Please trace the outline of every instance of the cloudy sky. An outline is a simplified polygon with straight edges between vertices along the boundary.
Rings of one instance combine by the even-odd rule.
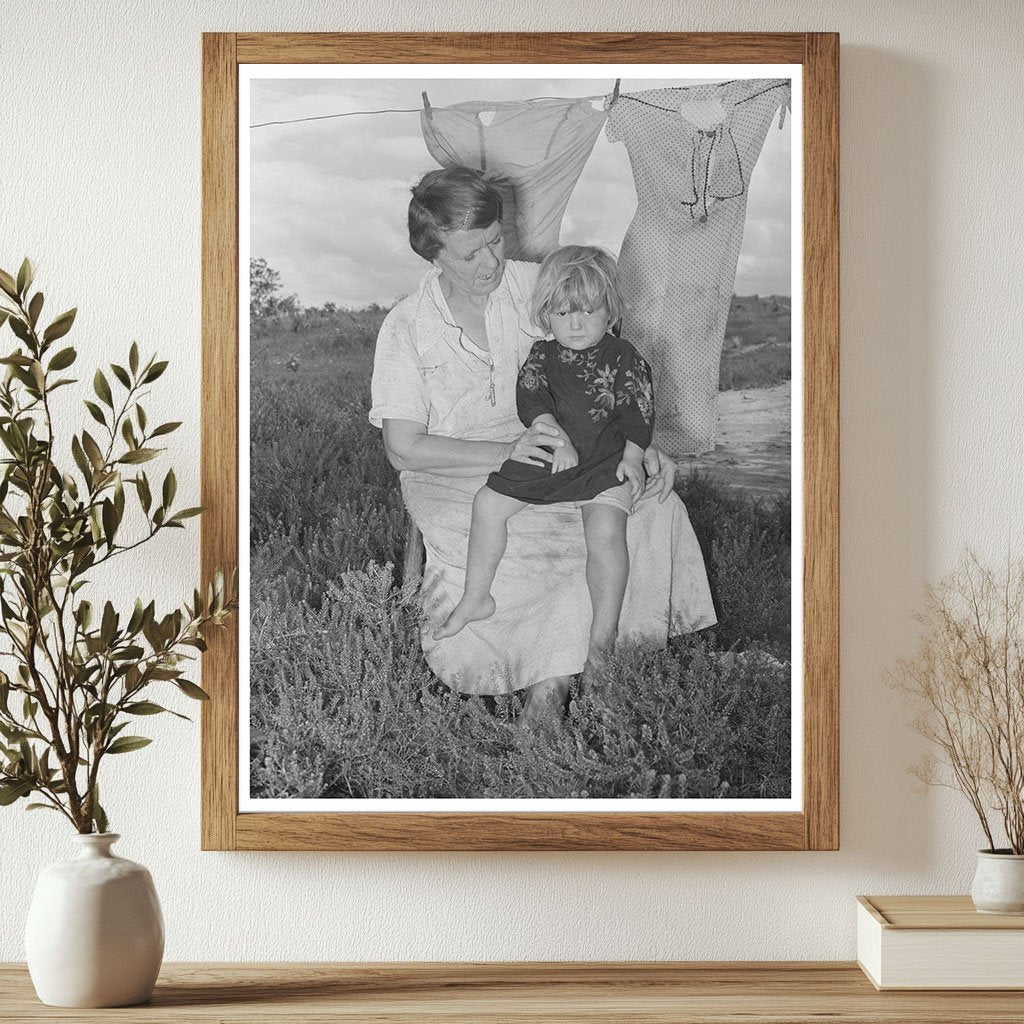
[[[405,221],[410,185],[425,171],[437,166],[422,141],[418,113],[382,113],[250,128],[250,256],[265,258],[280,273],[283,294],[296,293],[304,306],[317,306],[329,301],[356,308],[375,301],[388,306],[415,287],[426,265],[408,247]],[[502,100],[599,95],[610,91],[612,80],[496,79],[261,79],[251,82],[249,124],[355,111],[422,107],[420,92],[426,89],[433,107],[480,99]],[[745,233],[735,290],[739,294],[790,294],[790,118],[781,131],[773,121],[750,185]],[[616,254],[635,210],[636,196],[625,145],[609,142],[602,131],[574,191],[562,224],[561,243],[599,243]],[[698,83],[704,79],[622,79],[621,91]]]

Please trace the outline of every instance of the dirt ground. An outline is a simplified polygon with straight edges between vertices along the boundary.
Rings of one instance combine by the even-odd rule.
[[[718,428],[715,450],[704,455],[683,457],[677,460],[682,473],[701,472],[716,480],[755,496],[774,497],[789,493],[791,468],[791,383],[787,382],[766,388],[721,391],[718,398]]]

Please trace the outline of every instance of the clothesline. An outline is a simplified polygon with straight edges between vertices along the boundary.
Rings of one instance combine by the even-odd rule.
[[[249,125],[250,129],[272,126],[306,122],[352,116],[394,113],[422,113],[423,107],[414,108],[387,108],[375,110],[359,110],[263,122]],[[628,93],[619,94],[617,88],[606,93],[571,98],[588,101],[627,98],[642,103],[646,102]],[[568,97],[536,97],[522,101],[527,103],[542,100],[564,99]],[[680,90],[700,88],[704,86],[672,86],[665,89]],[[718,85],[728,85],[736,79],[714,83]]]
[[[376,110],[365,110],[343,112],[331,114],[265,122],[249,125],[250,129],[275,125],[279,125],[342,117],[361,115],[369,115],[383,113],[421,113],[424,107],[415,108],[391,108]],[[604,100],[613,94],[609,93],[588,96],[572,97],[581,100]],[[527,103],[541,100],[562,99],[566,97],[535,97],[522,101]]]

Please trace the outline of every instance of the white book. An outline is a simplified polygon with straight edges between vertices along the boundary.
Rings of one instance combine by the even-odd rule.
[[[969,896],[858,896],[857,933],[858,963],[877,989],[1024,989],[1024,916],[978,914]]]

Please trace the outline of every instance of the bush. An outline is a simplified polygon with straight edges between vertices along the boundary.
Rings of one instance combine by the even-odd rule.
[[[650,651],[634,646],[618,653],[610,664],[606,683],[596,695],[575,696],[564,732],[523,743],[513,724],[517,698],[464,698],[435,683],[419,654],[415,596],[394,586],[391,567],[373,566],[344,574],[317,609],[287,599],[287,592],[254,585],[253,632],[258,639],[252,662],[252,793],[264,797],[384,798],[399,797],[663,797],[690,798],[786,796],[789,788],[789,667],[768,657],[721,657],[700,638],[687,638],[670,650]]]

